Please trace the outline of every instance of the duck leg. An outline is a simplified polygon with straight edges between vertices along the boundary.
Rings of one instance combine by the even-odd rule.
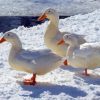
[[[32,74],[34,75],[30,78],[32,79],[25,79],[23,83],[25,84],[23,85],[35,85],[36,83],[36,74]]]
[[[83,72],[83,75],[88,76],[91,74],[88,74],[87,69],[86,67],[84,74]]]
[[[67,61],[66,59],[63,63],[64,65],[68,65]]]

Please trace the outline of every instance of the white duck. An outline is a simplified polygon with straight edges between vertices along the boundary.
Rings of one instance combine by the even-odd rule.
[[[17,35],[11,32],[8,32],[4,34],[4,36],[0,39],[0,43],[3,43],[5,41],[9,42],[13,45],[12,46],[9,56],[9,63],[13,69],[14,68],[15,70],[24,71],[29,73],[33,73],[33,75],[31,79],[28,79],[24,80],[24,84],[29,85],[35,85],[36,82],[35,77],[36,79],[36,74],[38,75],[42,75],[48,73],[46,72],[50,72],[50,71],[55,69],[56,68],[60,65],[62,61],[62,57],[58,56],[55,54],[51,52],[52,51],[48,49],[38,50],[31,51],[27,51],[23,49],[22,48],[22,44],[20,40]]]
[[[64,57],[66,54],[66,50],[68,46],[68,44],[64,44],[60,46],[57,45],[57,43],[61,38],[62,40],[63,35],[66,34],[71,34],[67,32],[60,32],[58,27],[59,23],[59,16],[57,12],[53,9],[50,8],[46,10],[38,19],[38,21],[41,21],[45,19],[46,18],[50,20],[50,22],[46,30],[44,37],[44,41],[47,47],[57,54],[58,55]],[[87,41],[83,41],[83,43],[85,42]]]
[[[100,42],[92,43],[85,43],[80,45],[79,40],[78,42],[78,37],[82,37],[80,36],[74,36],[73,34],[67,35],[68,34],[64,35],[62,40],[58,43],[59,45],[63,43],[61,42],[64,42],[68,44],[69,44],[69,46],[67,50],[67,55],[66,53],[68,63],[69,65],[80,68],[84,68],[85,69],[85,73],[82,73],[87,76],[90,74],[87,73],[87,69],[90,69],[95,68],[99,66],[100,66]]]

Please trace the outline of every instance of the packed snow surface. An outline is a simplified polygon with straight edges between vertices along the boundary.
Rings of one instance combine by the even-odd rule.
[[[93,70],[88,70],[91,74],[91,76],[86,77],[82,75],[81,74],[83,70],[81,69],[63,66],[45,75],[41,76],[37,76],[37,81],[38,83],[34,86],[26,86],[22,84],[22,80],[26,77],[31,77],[31,75],[27,73],[14,70],[9,66],[8,61],[8,55],[11,47],[10,43],[4,42],[6,43],[0,44],[0,100],[100,100],[100,69],[99,67]],[[60,20],[59,27],[60,31],[67,31],[73,33],[79,34],[86,35],[85,39],[89,42],[95,42],[100,41],[100,10],[97,10],[92,13],[87,14],[83,15],[78,15]],[[37,49],[41,49],[46,48],[43,37],[47,26],[48,25],[48,21],[47,21],[41,25],[36,26],[28,28],[21,26],[16,29],[11,30],[11,31],[17,33],[20,38],[22,42],[23,46],[23,48],[32,50]]]
[[[16,16],[36,16],[40,14],[41,12],[47,8],[52,8],[56,9],[59,13],[60,15],[64,15],[68,16],[77,14],[82,13],[82,14],[90,12],[95,10],[99,8],[100,10],[100,0],[0,0],[0,15],[5,16],[9,15]]]

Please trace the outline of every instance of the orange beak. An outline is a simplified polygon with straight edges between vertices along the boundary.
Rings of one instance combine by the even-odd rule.
[[[0,39],[0,43],[2,43],[6,41],[6,39],[2,38]]]
[[[65,42],[62,38],[57,44],[57,45],[61,45],[65,43]]]
[[[47,17],[45,13],[39,17],[38,20],[38,21],[42,21],[47,18]]]

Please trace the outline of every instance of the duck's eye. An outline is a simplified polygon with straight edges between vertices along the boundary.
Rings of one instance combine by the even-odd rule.
[[[7,35],[10,36],[10,34]]]
[[[47,12],[52,12],[50,10]]]
[[[69,38],[69,36],[65,36],[68,38]]]

